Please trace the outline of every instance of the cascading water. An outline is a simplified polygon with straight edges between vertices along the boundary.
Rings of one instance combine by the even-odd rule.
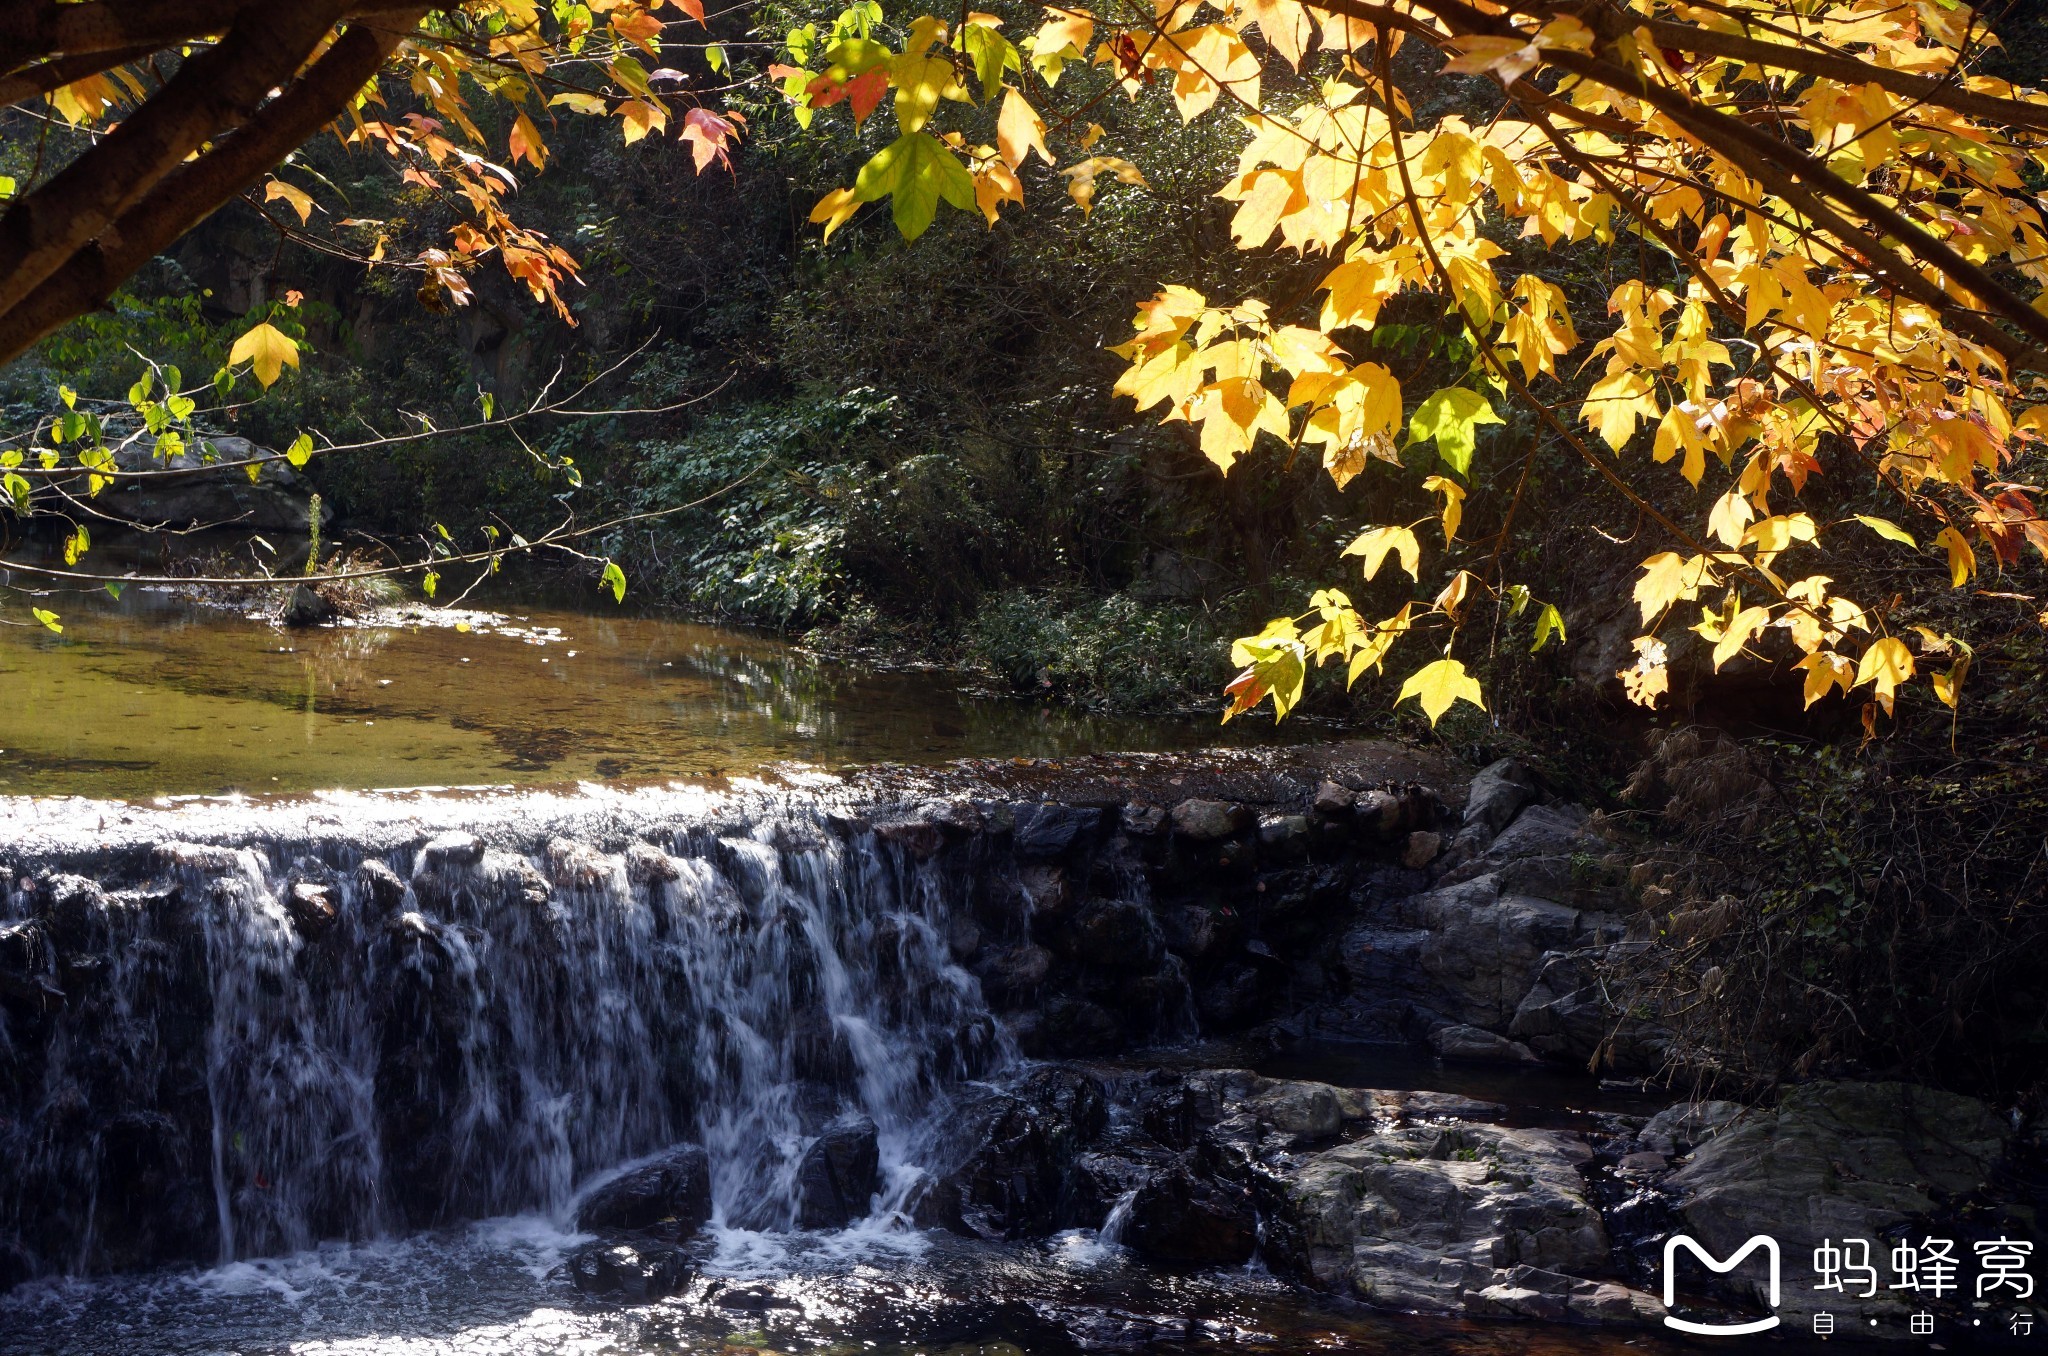
[[[956,888],[938,869],[862,831],[843,836],[799,816],[767,819],[736,832],[694,828],[612,851],[558,837],[534,853],[500,852],[459,834],[386,859],[205,847],[171,849],[161,889],[110,895],[74,876],[46,882],[37,926],[65,932],[68,950],[118,958],[108,973],[71,975],[38,1074],[46,1124],[61,1124],[69,1097],[149,1109],[115,1116],[85,1145],[12,1127],[20,1151],[0,1171],[0,1222],[32,1240],[46,1268],[101,1270],[144,1252],[230,1261],[461,1219],[533,1211],[564,1214],[593,1173],[683,1140],[709,1152],[715,1226],[777,1232],[797,1225],[803,1152],[836,1116],[863,1115],[874,1123],[881,1170],[871,1220],[901,1219],[916,1192],[952,1086],[1002,1063],[1010,1053],[974,979],[952,961],[945,928]],[[125,1212],[146,1213],[160,1236],[137,1244]],[[10,889],[7,918],[30,918],[23,890]]]

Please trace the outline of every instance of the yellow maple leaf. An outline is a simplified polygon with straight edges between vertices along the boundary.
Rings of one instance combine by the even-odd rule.
[[[1911,679],[1915,672],[1915,662],[1905,642],[1897,637],[1883,637],[1873,642],[1866,650],[1859,661],[1854,686],[1861,686],[1867,683],[1873,685],[1876,700],[1889,715],[1893,709],[1893,693],[1899,685]]]
[[[282,199],[296,211],[302,224],[307,222],[315,205],[314,201],[308,193],[280,179],[272,178],[266,186],[264,196],[266,202]]]
[[[1362,555],[1364,577],[1369,580],[1375,576],[1385,558],[1390,552],[1398,554],[1403,568],[1419,583],[1420,544],[1413,531],[1405,526],[1383,526],[1366,530],[1345,547],[1341,555]]]
[[[267,388],[278,380],[284,366],[299,368],[298,346],[292,339],[266,321],[239,336],[230,350],[228,361],[230,367],[245,361],[249,363],[260,384]]]
[[[1007,89],[998,118],[997,133],[997,147],[1003,161],[1013,170],[1021,167],[1030,152],[1035,151],[1047,165],[1055,165],[1055,158],[1047,149],[1044,141],[1045,129],[1043,121],[1023,96],[1014,89]]]
[[[1417,697],[1432,726],[1459,700],[1465,700],[1485,711],[1482,691],[1476,679],[1469,676],[1462,662],[1446,658],[1437,660],[1411,675],[1404,683],[1396,700],[1396,705],[1412,696]]]
[[[1952,581],[1952,587],[1961,588],[1976,572],[1976,561],[1974,552],[1967,540],[1955,527],[1949,526],[1942,529],[1934,540],[1946,550]]]

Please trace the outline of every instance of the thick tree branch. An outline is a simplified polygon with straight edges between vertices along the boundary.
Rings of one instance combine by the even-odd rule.
[[[17,304],[0,313],[0,363],[5,363],[65,322],[101,306],[125,278],[224,203],[232,199],[341,112],[429,8],[421,5],[392,16],[386,9],[375,26],[353,23],[303,75],[262,110],[262,117],[161,179],[147,195],[133,201],[109,229],[76,253]]]
[[[188,60],[168,84],[94,146],[0,217],[0,314],[7,313],[209,141],[255,117],[270,89],[287,83],[330,31],[344,5],[341,0],[287,6],[282,17],[249,17],[212,48]]]

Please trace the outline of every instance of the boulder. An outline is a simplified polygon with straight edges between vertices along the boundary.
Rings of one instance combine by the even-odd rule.
[[[1151,837],[1156,835],[1165,827],[1168,813],[1161,807],[1135,801],[1123,808],[1120,821],[1123,832],[1138,837]]]
[[[1077,807],[1054,803],[1015,806],[1014,849],[1021,859],[1047,861],[1062,858],[1093,836],[1101,821],[1101,810],[1090,807]]]
[[[1189,799],[1176,804],[1170,813],[1175,831],[1184,837],[1197,841],[1216,841],[1232,837],[1251,827],[1254,821],[1253,812],[1244,805],[1217,800]]]
[[[311,522],[311,487],[292,470],[285,458],[238,436],[206,436],[170,459],[158,459],[148,441],[122,446],[115,453],[117,468],[127,471],[181,470],[195,473],[164,477],[122,477],[94,501],[95,510],[142,525],[186,528],[196,524],[293,535],[307,533]],[[215,463],[243,463],[258,461],[258,478],[251,482],[245,465],[238,464],[210,472],[200,469]],[[332,510],[321,506],[322,525],[331,520]]]
[[[1667,1179],[1689,1233],[1720,1257],[1760,1232],[1776,1237],[1786,1259],[1809,1259],[1824,1240],[1872,1239],[1874,1264],[1884,1274],[1886,1234],[1986,1185],[2004,1152],[2012,1128],[1990,1108],[1975,1099],[1905,1084],[1829,1081],[1787,1088],[1775,1110],[1756,1110],[1722,1122],[1720,1129],[1698,1145],[1691,1162]],[[1875,1299],[1857,1300],[1858,1312],[1891,1322],[1919,1303],[1916,1293],[1881,1290]],[[1791,1285],[1777,1310],[1795,1325],[1826,1305],[1829,1294]],[[1726,1283],[1737,1296],[1754,1301],[1762,1294],[1754,1280],[1732,1278]]]
[[[1500,834],[1523,807],[1536,798],[1539,788],[1534,774],[1515,758],[1502,758],[1482,769],[1471,782],[1462,822],[1460,837],[1468,830],[1481,830],[1487,843]]]
[[[1429,865],[1440,853],[1442,841],[1440,834],[1429,831],[1416,831],[1408,835],[1402,854],[1402,865],[1411,870],[1419,870]]]
[[[991,1003],[1001,1006],[1023,1002],[1033,996],[1046,979],[1052,964],[1051,954],[1042,947],[1027,942],[1015,946],[983,949],[973,971],[980,977],[985,995]]]
[[[1069,1176],[1079,1155],[1101,1134],[1109,1118],[1105,1090],[1096,1078],[1077,1070],[1045,1065],[1032,1070],[1002,1090],[990,1090],[963,1110],[959,1142],[968,1148],[964,1160],[946,1174],[931,1196],[931,1212],[937,1219],[968,1234],[993,1240],[1046,1234],[1061,1226]]]
[[[1402,1125],[1275,1166],[1268,1203],[1267,1257],[1277,1266],[1319,1286],[1384,1307],[1473,1314],[1530,1313],[1635,1323],[1655,1308],[1631,1297],[1625,1305],[1579,1284],[1610,1267],[1609,1241],[1598,1210],[1589,1202],[1579,1164],[1592,1156],[1583,1141],[1560,1132],[1461,1123]],[[1545,1293],[1561,1300],[1554,1306],[1533,1298]]]
[[[806,1229],[838,1229],[866,1217],[879,1184],[878,1127],[865,1115],[851,1115],[833,1121],[805,1152],[797,1171],[797,1224]]]
[[[1349,814],[1353,809],[1356,798],[1356,793],[1332,781],[1325,780],[1318,786],[1312,801],[1312,807],[1317,813],[1329,816]]]
[[[1189,1164],[1179,1164],[1139,1187],[1122,1239],[1143,1257],[1166,1263],[1240,1265],[1252,1259],[1258,1243],[1258,1216],[1251,1193],[1245,1186],[1196,1172]]]
[[[329,887],[307,881],[300,881],[291,885],[284,901],[287,912],[295,927],[302,935],[317,936],[332,926],[337,917],[337,909]]]
[[[1124,1024],[1116,1015],[1100,1005],[1083,999],[1068,996],[1053,999],[1045,1005],[1040,1031],[1040,1038],[1048,1052],[1063,1055],[1097,1055],[1110,1053],[1123,1043],[1126,1035]]]
[[[712,1208],[708,1155],[700,1145],[684,1145],[670,1150],[654,1161],[618,1175],[588,1193],[577,1208],[577,1227],[584,1230],[645,1229],[672,1222],[686,1232],[693,1231],[711,1218]]]
[[[1747,1110],[1739,1103],[1721,1099],[1677,1104],[1657,1114],[1637,1133],[1636,1140],[1645,1150],[1667,1158],[1687,1154],[1736,1121]]]
[[[872,825],[876,838],[901,848],[915,860],[926,860],[937,854],[945,844],[945,834],[939,825],[921,817],[883,820]]]
[[[293,587],[278,614],[279,619],[286,627],[301,628],[325,625],[337,620],[341,610],[332,600],[310,585],[301,582]]]
[[[454,866],[474,864],[481,859],[485,847],[476,835],[463,832],[454,832],[439,836],[427,842],[420,850],[420,861],[424,868],[430,870],[442,870]]]
[[[385,862],[372,858],[359,864],[355,872],[355,888],[377,913],[389,913],[399,908],[403,901],[406,889],[405,882]]]
[[[1542,1061],[1528,1046],[1477,1027],[1466,1025],[1454,1025],[1434,1031],[1430,1037],[1430,1045],[1440,1058],[1450,1062],[1505,1064],[1534,1064]]]
[[[635,842],[628,845],[625,856],[627,878],[633,883],[646,886],[678,880],[682,874],[680,865],[662,849],[644,842]]]
[[[616,1245],[599,1243],[574,1254],[566,1265],[573,1286],[587,1294],[642,1303],[661,1299],[679,1292],[691,1279],[692,1269],[688,1258],[675,1247]]]
[[[1277,861],[1297,861],[1307,856],[1311,841],[1311,829],[1308,817],[1301,815],[1272,815],[1261,818],[1258,825],[1258,837],[1262,853]]]
[[[1145,970],[1157,965],[1164,947],[1160,929],[1150,912],[1140,905],[1125,900],[1099,899],[1090,901],[1077,910],[1065,937],[1075,959],[1085,964],[1119,970]]]

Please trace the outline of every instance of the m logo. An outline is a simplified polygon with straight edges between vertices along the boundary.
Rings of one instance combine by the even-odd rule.
[[[1774,1310],[1780,1301],[1780,1251],[1775,1239],[1764,1234],[1751,1237],[1725,1261],[1716,1259],[1689,1236],[1677,1235],[1667,1240],[1663,1254],[1663,1301],[1668,1310],[1676,1301],[1676,1259],[1681,1248],[1688,1251],[1709,1270],[1717,1274],[1725,1274],[1733,1270],[1760,1248],[1768,1261],[1768,1302]],[[1780,1322],[1778,1315],[1741,1323],[1716,1325],[1693,1322],[1667,1314],[1664,1322],[1667,1327],[1691,1334],[1707,1336],[1730,1336],[1756,1334],[1776,1327]]]

